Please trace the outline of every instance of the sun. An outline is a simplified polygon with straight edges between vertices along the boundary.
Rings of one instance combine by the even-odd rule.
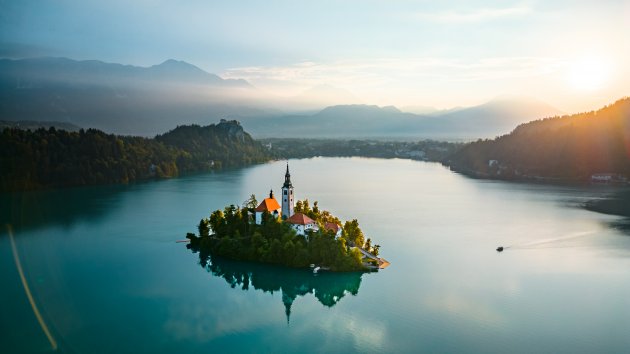
[[[584,91],[594,91],[603,88],[606,84],[610,76],[611,67],[609,63],[601,58],[587,57],[575,61],[568,67],[568,81],[573,88]]]

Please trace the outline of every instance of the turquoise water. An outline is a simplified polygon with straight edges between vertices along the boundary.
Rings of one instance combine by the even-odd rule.
[[[382,246],[381,253],[393,265],[376,273],[321,274],[315,277],[308,271],[216,260],[206,268],[179,240],[194,229],[200,218],[229,203],[240,204],[253,192],[262,197],[271,188],[279,190],[284,178],[284,161],[237,170],[127,186],[92,187],[2,196],[2,224],[11,223],[24,272],[36,303],[61,352],[75,353],[380,352],[524,353],[630,353],[630,235],[613,227],[619,218],[586,211],[578,206],[587,199],[608,192],[602,189],[540,186],[468,179],[435,164],[411,161],[352,158],[317,158],[289,162],[297,198],[309,198],[343,219],[358,218],[365,233]],[[51,346],[35,318],[17,272],[5,226],[0,233],[0,353],[51,352]],[[494,252],[498,245],[512,246],[502,253]]]

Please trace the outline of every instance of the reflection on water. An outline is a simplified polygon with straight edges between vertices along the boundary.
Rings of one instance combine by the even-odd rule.
[[[620,231],[626,234],[630,234],[630,189],[624,188],[626,189],[617,189],[612,193],[603,197],[594,198],[585,202],[584,207],[589,210],[605,214],[623,216],[624,218],[608,222],[608,225],[612,228]]]
[[[127,186],[98,186],[94,187],[85,187],[16,193],[7,193],[0,196],[0,225],[11,224],[15,229],[24,230],[55,226],[70,227],[78,222],[94,222],[114,210],[112,207],[120,194],[129,189]]]
[[[620,231],[628,235],[630,235],[630,218],[620,220],[616,221],[612,221],[608,223],[610,227]]]
[[[314,275],[310,270],[289,268],[248,262],[240,262],[227,259],[200,254],[200,265],[213,275],[222,278],[233,288],[238,287],[245,292],[251,288],[271,293],[280,291],[285,308],[285,312],[288,323],[290,320],[291,308],[294,301],[300,296],[311,294],[324,306],[331,307],[335,305],[347,294],[357,295],[360,287],[363,272],[353,272],[339,273],[325,272]]]

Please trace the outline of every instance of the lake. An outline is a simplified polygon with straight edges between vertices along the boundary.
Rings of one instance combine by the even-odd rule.
[[[214,209],[243,202],[254,192],[260,201],[272,188],[278,193],[283,182],[285,162],[276,162],[247,168],[123,186],[105,186],[2,195],[2,228],[0,239],[0,337],[0,353],[52,352],[51,344],[34,314],[19,277],[6,224],[10,224],[24,275],[41,316],[60,352],[81,353],[375,352],[498,353],[630,353],[630,235],[614,226],[621,218],[586,211],[579,206],[587,200],[610,192],[604,188],[563,187],[476,180],[453,173],[439,164],[412,161],[353,158],[316,158],[289,161],[297,199],[307,198],[344,220],[357,218],[365,234],[381,246],[381,255],[393,265],[376,273],[313,274],[307,271],[216,259],[204,268],[180,240]],[[500,245],[508,247],[503,253],[494,251]]]

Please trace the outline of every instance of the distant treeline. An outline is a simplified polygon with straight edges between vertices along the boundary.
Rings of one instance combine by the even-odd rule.
[[[352,157],[401,158],[430,161],[441,161],[453,153],[464,144],[460,143],[443,142],[428,140],[414,142],[402,141],[356,140],[326,139],[270,139],[261,139],[263,144],[270,146],[271,153],[277,158],[307,158],[319,156],[330,157]]]
[[[492,140],[481,140],[464,146],[449,157],[447,162],[454,170],[480,177],[507,179],[527,179],[549,181],[588,181],[593,174],[608,173],[624,176],[630,176],[630,98],[624,98],[597,111],[573,115],[543,119],[520,125],[511,133]]]
[[[36,130],[42,128],[47,129],[51,127],[68,131],[78,131],[82,128],[69,122],[49,121],[36,121],[28,120],[14,121],[0,120],[0,130],[3,130],[5,128],[16,128],[24,130]]]
[[[5,127],[0,133],[0,191],[16,191],[43,188],[130,182],[147,179],[173,177],[183,173],[239,166],[267,161],[270,157],[266,149],[245,132],[237,121],[222,121],[218,124],[206,126],[181,126],[165,134],[152,139],[148,138],[115,135],[92,129],[71,132],[52,128],[48,129],[26,130]]]

